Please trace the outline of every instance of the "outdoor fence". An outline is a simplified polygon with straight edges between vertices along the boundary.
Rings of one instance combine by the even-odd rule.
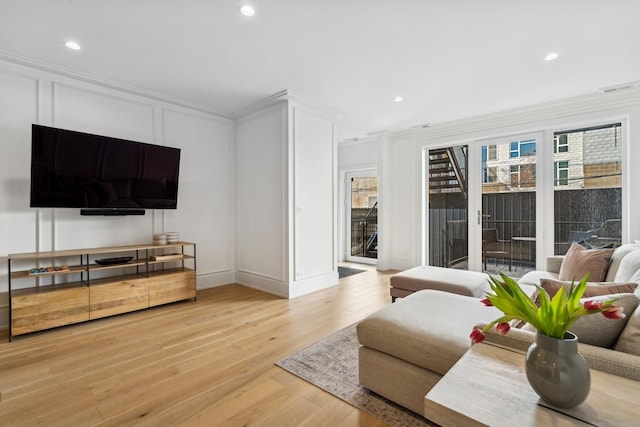
[[[579,236],[588,230],[596,229],[607,220],[621,219],[621,188],[605,188],[603,189],[582,189],[555,191],[554,196],[554,254],[565,254],[572,241],[572,236]],[[535,191],[530,192],[498,193],[483,194],[482,199],[483,213],[482,228],[496,229],[500,239],[511,241],[513,237],[536,237],[536,214]],[[465,259],[468,253],[468,227],[467,209],[430,209],[428,221],[429,231],[429,265],[448,266]],[[534,246],[525,243],[514,256],[521,257],[520,261],[535,262]],[[477,216],[473,215],[474,222]]]

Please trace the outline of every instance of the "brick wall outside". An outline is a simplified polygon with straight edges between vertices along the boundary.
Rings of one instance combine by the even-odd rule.
[[[584,183],[584,188],[601,188],[620,187],[622,186],[621,173],[621,162],[613,162],[611,163],[589,164],[584,164],[584,174],[585,178]]]

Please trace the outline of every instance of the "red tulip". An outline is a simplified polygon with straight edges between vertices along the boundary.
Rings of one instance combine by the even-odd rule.
[[[588,300],[584,302],[584,308],[588,311],[594,311],[599,310],[602,308],[603,302],[599,301]]]
[[[493,306],[492,302],[487,298],[485,298],[480,301],[486,306]]]
[[[604,316],[610,319],[620,319],[625,317],[624,311],[623,307],[615,306],[611,306],[602,312]]]
[[[484,334],[480,329],[476,328],[474,328],[469,337],[471,338],[473,344],[479,343],[483,341],[485,339],[485,335]]]
[[[509,323],[506,323],[502,322],[504,323],[499,323],[496,325],[496,329],[499,334],[501,335],[505,335],[509,331],[511,327],[510,327]]]

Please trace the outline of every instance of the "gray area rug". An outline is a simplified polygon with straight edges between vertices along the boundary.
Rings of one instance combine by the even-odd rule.
[[[358,382],[358,350],[359,344],[356,337],[355,323],[315,343],[276,362],[277,365],[354,406],[395,427],[436,426],[427,420],[360,386]]]

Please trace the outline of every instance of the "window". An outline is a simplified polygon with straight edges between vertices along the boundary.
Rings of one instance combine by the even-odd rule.
[[[621,228],[623,218],[622,205],[622,164],[624,160],[621,147],[622,133],[621,122],[558,132],[554,133],[554,254],[563,255],[574,241],[594,247],[617,246],[622,243]]]
[[[525,164],[511,165],[510,170],[511,188],[514,189],[527,188],[531,188],[535,187],[535,181],[536,165],[532,163],[533,164]]]
[[[495,145],[489,145],[488,148],[488,160],[496,160],[497,158],[497,146]]]
[[[488,160],[496,160],[497,158],[497,146],[495,145],[491,145],[487,146],[482,146],[482,159],[483,163],[487,161]]]
[[[519,180],[519,165],[511,165],[510,168],[510,181],[513,187],[514,186],[518,186]]]
[[[536,152],[536,140],[528,140],[526,141],[519,141],[510,143],[510,158],[515,158],[529,156],[535,156]]]
[[[497,181],[497,167],[488,167],[484,166],[483,169],[483,183],[493,183]]]
[[[497,160],[497,145],[490,145],[488,146],[482,146],[481,150],[482,156],[482,169],[483,183],[491,183],[496,182],[497,178],[497,166],[487,166],[487,160]]]
[[[568,185],[569,169],[569,161],[558,161],[554,163],[554,185],[557,186],[564,185]]]
[[[519,143],[517,142],[511,142],[510,147],[510,158],[515,158],[519,157]]]
[[[558,134],[554,135],[554,153],[565,153],[569,151],[568,134],[564,133],[566,134]]]

